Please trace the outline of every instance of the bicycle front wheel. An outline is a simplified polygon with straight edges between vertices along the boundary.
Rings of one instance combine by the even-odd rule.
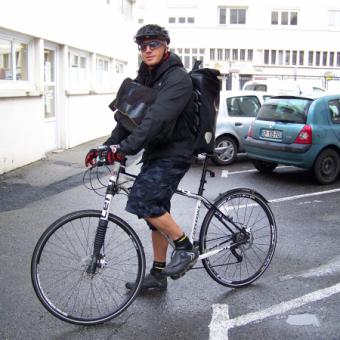
[[[202,260],[204,266],[210,276],[218,283],[228,287],[237,288],[248,285],[258,279],[265,271],[268,267],[271,261],[275,250],[277,239],[277,231],[274,217],[271,210],[266,201],[261,195],[249,189],[234,189],[224,194],[213,203],[217,209],[213,208],[209,210],[203,222],[200,234],[200,247],[201,255],[210,251],[216,251],[214,255],[207,257]],[[224,249],[218,252],[218,249]]]
[[[126,222],[114,215],[110,214],[105,239],[97,269],[95,273],[88,273],[87,269],[89,265],[93,251],[93,246],[101,212],[96,210],[86,210],[72,213],[61,218],[52,224],[44,233],[39,240],[33,253],[31,265],[31,276],[34,289],[41,302],[48,311],[63,321],[83,325],[95,325],[109,320],[119,315],[134,301],[140,289],[145,272],[145,257],[142,245],[136,233]],[[128,291],[125,286],[126,282],[134,282],[134,288]]]

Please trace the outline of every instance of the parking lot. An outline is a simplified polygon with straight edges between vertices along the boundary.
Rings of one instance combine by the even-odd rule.
[[[101,209],[102,198],[86,190],[82,184],[82,159],[90,144],[56,154],[51,154],[47,159],[22,168],[0,177],[1,208],[0,213],[1,236],[0,240],[1,290],[0,334],[3,339],[212,339],[284,339],[288,338],[307,339],[340,339],[339,313],[340,251],[339,245],[340,235],[339,221],[340,217],[340,179],[331,185],[323,186],[317,185],[310,174],[300,169],[289,167],[278,167],[272,174],[262,175],[255,171],[248,160],[241,156],[238,161],[227,167],[210,166],[217,176],[208,179],[205,194],[211,200],[220,193],[235,187],[250,187],[260,192],[269,200],[278,225],[278,243],[274,258],[269,268],[260,279],[250,286],[242,289],[230,289],[219,285],[211,279],[203,269],[191,271],[178,281],[171,281],[166,293],[152,292],[143,294],[119,317],[105,324],[90,328],[75,326],[61,322],[46,312],[35,297],[30,281],[30,259],[35,243],[45,228],[57,218],[71,211],[88,208]],[[125,197],[116,200],[112,212],[122,216],[134,227],[143,242],[148,264],[152,260],[148,229],[143,222],[123,211]],[[174,216],[189,231],[195,202],[183,197],[177,197],[173,201]],[[194,191],[198,188],[201,165],[196,162],[180,185],[184,189]]]

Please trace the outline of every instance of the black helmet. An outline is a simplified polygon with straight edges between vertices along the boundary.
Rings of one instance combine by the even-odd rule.
[[[168,31],[165,28],[158,25],[149,24],[140,28],[137,32],[134,38],[134,41],[138,44],[140,44],[144,39],[153,38],[158,38],[164,40],[169,44],[170,43],[170,39]]]

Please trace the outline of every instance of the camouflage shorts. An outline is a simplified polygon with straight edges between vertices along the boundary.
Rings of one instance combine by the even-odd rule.
[[[188,170],[191,164],[175,161],[168,159],[162,159],[143,164],[141,171],[136,179],[129,195],[126,210],[131,213],[136,215],[140,218],[155,217],[161,216],[166,212],[170,212],[170,201],[180,181]],[[150,224],[150,229],[154,229]]]

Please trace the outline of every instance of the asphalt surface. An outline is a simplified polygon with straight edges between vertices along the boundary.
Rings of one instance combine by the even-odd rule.
[[[51,153],[45,159],[0,176],[0,288],[0,339],[225,339],[340,339],[340,297],[338,284],[340,280],[340,193],[340,180],[329,186],[318,186],[308,172],[293,168],[280,168],[270,175],[264,176],[256,172],[244,157],[230,167],[212,167],[217,177],[208,179],[205,195],[210,199],[233,187],[250,187],[262,193],[271,203],[279,232],[277,249],[270,267],[262,277],[251,286],[241,289],[231,289],[221,286],[211,279],[203,269],[191,271],[178,281],[170,281],[168,289],[165,293],[153,292],[141,294],[131,306],[118,318],[97,327],[79,327],[60,321],[46,311],[35,296],[30,279],[30,261],[35,244],[42,233],[54,220],[72,211],[89,208],[101,209],[103,198],[87,190],[82,182],[84,156],[90,147],[100,144],[100,139],[60,153]],[[120,197],[114,200],[112,212],[122,216],[134,227],[143,242],[148,265],[152,259],[148,230],[143,222],[124,212],[125,198]],[[174,216],[188,232],[191,225],[194,202],[183,197],[177,197],[173,204]],[[198,188],[201,165],[197,162],[179,186],[193,192]]]

